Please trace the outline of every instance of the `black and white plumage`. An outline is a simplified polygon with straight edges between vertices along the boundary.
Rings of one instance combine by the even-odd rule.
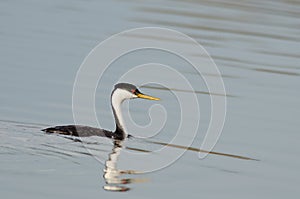
[[[55,133],[64,135],[68,135],[80,137],[94,136],[98,136],[111,138],[119,140],[122,140],[128,136],[126,130],[121,110],[121,105],[124,100],[128,99],[141,98],[151,100],[159,100],[159,98],[152,97],[141,93],[137,88],[137,87],[131,84],[125,83],[117,83],[114,88],[111,95],[111,104],[115,120],[116,126],[115,131],[110,131],[102,129],[87,126],[77,125],[73,125],[59,126],[51,127],[41,130],[47,133]]]

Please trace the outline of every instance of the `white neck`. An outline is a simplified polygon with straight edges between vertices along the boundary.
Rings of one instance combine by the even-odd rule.
[[[126,99],[134,98],[136,96],[131,93],[125,90],[120,89],[116,89],[112,94],[111,98],[111,102],[115,118],[117,127],[119,127],[126,135],[126,129],[122,114],[121,110],[121,106],[122,102]]]

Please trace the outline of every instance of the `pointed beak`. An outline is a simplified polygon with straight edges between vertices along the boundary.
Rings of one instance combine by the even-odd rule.
[[[160,98],[158,98],[147,95],[141,93],[137,93],[139,94],[136,94],[138,98],[141,98],[151,100],[160,100]]]

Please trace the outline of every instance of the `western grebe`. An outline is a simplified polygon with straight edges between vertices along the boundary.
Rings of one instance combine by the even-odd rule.
[[[111,104],[113,112],[116,125],[116,128],[114,132],[102,129],[87,126],[77,125],[73,125],[59,126],[51,127],[41,130],[47,133],[54,133],[81,137],[92,136],[99,136],[111,138],[119,140],[122,140],[128,136],[126,131],[125,126],[122,115],[121,109],[121,105],[124,100],[128,99],[141,98],[151,100],[161,100],[158,98],[154,97],[141,93],[136,86],[128,83],[119,83],[115,85],[114,89],[111,94]]]

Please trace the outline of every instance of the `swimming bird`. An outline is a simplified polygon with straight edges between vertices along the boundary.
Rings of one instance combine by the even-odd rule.
[[[58,134],[75,136],[79,137],[96,136],[106,137],[118,140],[122,140],[128,137],[125,127],[124,121],[122,115],[121,109],[121,105],[124,100],[138,98],[146,99],[151,100],[161,100],[158,98],[154,97],[141,93],[136,86],[128,83],[119,83],[115,85],[114,89],[111,94],[111,104],[115,121],[116,126],[115,131],[110,131],[93,127],[78,125],[74,125],[58,126],[46,128],[41,130],[47,133],[54,133]]]

